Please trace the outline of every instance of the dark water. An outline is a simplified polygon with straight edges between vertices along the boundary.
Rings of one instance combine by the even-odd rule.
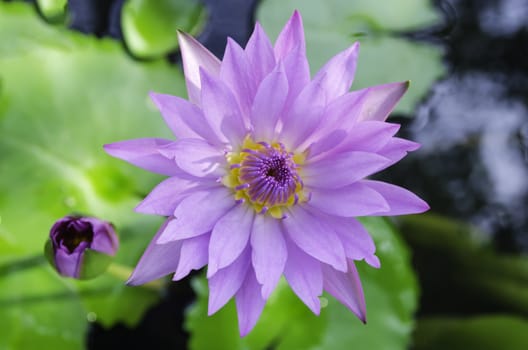
[[[528,0],[446,0],[434,2],[445,19],[442,25],[415,33],[402,34],[414,40],[426,41],[445,47],[444,60],[448,73],[433,86],[415,112],[414,119],[407,116],[394,116],[392,120],[403,124],[400,135],[422,143],[422,148],[383,174],[382,178],[406,187],[418,193],[429,202],[434,212],[471,223],[478,227],[482,235],[492,241],[496,249],[505,252],[528,252]],[[160,303],[149,311],[137,328],[132,329],[119,325],[107,331],[95,323],[87,336],[88,348],[93,349],[123,347],[136,348],[148,346],[153,349],[184,349],[187,338],[182,326],[184,309],[193,300],[194,296],[187,279],[183,282],[172,285]],[[241,44],[246,43],[254,22],[255,0],[205,0],[211,15],[200,40],[218,56],[222,56],[227,36],[231,36]],[[69,0],[69,10],[72,15],[72,28],[89,34],[121,38],[119,15],[123,0]],[[469,304],[464,308],[466,300],[458,295],[442,298],[450,307],[439,302],[436,283],[427,278],[431,273],[441,275],[447,272],[436,266],[437,270],[418,271],[424,295],[421,302],[421,314],[442,310],[462,312],[489,311],[495,311],[492,305]],[[178,54],[173,52],[167,59],[177,63]],[[450,300],[460,300],[455,305]]]
[[[528,0],[451,0],[436,2],[446,17],[446,31],[441,35],[431,37],[446,48],[445,60],[449,73],[432,87],[429,95],[417,109],[413,120],[404,124],[403,135],[422,143],[422,149],[399,164],[387,174],[397,182],[423,195],[430,203],[434,211],[472,223],[493,240],[498,249],[511,252],[528,251],[528,61]]]

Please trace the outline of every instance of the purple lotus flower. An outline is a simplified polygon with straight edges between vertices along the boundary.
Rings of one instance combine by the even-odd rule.
[[[306,55],[301,15],[295,12],[280,34],[273,47],[258,23],[244,50],[229,38],[223,60],[219,61],[193,38],[183,33],[179,35],[189,99],[154,93],[150,94],[177,140],[150,138],[124,141],[104,146],[107,153],[150,171],[168,176],[135,208],[138,212],[168,217],[139,262],[129,281],[134,286],[174,272],[173,280],[180,280],[192,270],[208,265],[209,315],[214,313],[235,296],[241,336],[247,334],[255,325],[266,301],[282,275],[302,301],[317,315],[320,311],[320,296],[325,289],[365,322],[365,302],[354,260],[364,260],[375,268],[380,266],[372,239],[355,217],[370,215],[397,215],[424,212],[428,205],[409,191],[393,185],[366,179],[370,175],[391,166],[419,145],[394,136],[400,126],[384,121],[408,87],[408,83],[395,83],[349,92],[355,72],[359,43],[333,57],[311,80]]]
[[[67,216],[55,222],[50,231],[50,236],[45,249],[46,256],[54,268],[63,276],[81,279],[91,278],[95,277],[104,271],[112,259],[116,252],[119,244],[117,236],[114,229],[110,223],[91,217],[81,217]]]

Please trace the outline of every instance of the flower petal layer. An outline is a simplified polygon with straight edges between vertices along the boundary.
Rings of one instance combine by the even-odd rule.
[[[160,228],[144,253],[126,284],[133,285],[139,285],[164,276],[177,270],[182,241],[170,242],[166,244],[157,244],[156,241],[164,231],[173,218],[169,218]]]
[[[349,185],[386,167],[390,160],[375,153],[356,151],[352,151],[325,158],[316,162],[305,164],[302,171],[304,184],[311,187],[334,189]]]
[[[223,154],[220,150],[201,139],[181,139],[170,144],[160,149],[160,153],[168,159],[173,159],[180,169],[190,175],[198,177],[212,177],[216,179],[225,174],[225,170],[221,165],[225,162],[225,158]]]
[[[389,216],[413,214],[425,212],[430,209],[427,203],[425,202],[413,193],[401,187],[383,182],[370,180],[363,180],[362,182],[383,196],[389,205],[390,209],[389,211],[379,213],[380,215]]]
[[[156,138],[143,138],[139,139],[133,139],[104,145],[104,150],[112,156],[126,161],[134,165],[149,171],[163,175],[172,176],[181,174],[181,170],[176,165],[174,161],[162,155],[159,150],[164,147],[173,143],[173,141]]]
[[[239,325],[240,335],[242,337],[248,334],[255,325],[261,314],[265,304],[265,300],[261,295],[260,290],[260,286],[257,281],[253,269],[249,268],[248,272],[246,273],[246,277],[241,287],[236,294],[235,299]]]
[[[183,240],[182,241],[179,260],[177,268],[173,277],[174,282],[188,276],[191,270],[197,270],[205,266],[208,260],[208,249],[210,237],[210,234],[205,234]]]
[[[150,97],[160,111],[166,123],[174,134],[178,139],[187,138],[200,138],[214,144],[220,144],[222,143],[218,136],[212,129],[206,120],[200,108],[196,105],[176,96],[160,94],[151,92]]]
[[[402,82],[400,83],[392,83],[366,88],[367,92],[367,98],[365,102],[360,116],[358,120],[372,120],[385,121],[390,113],[409,87],[409,82]]]
[[[162,244],[173,241],[197,236],[211,231],[218,219],[225,215],[235,204],[230,192],[226,188],[220,187],[207,191],[197,192],[186,197],[177,207],[174,212],[175,219],[170,221],[165,230],[157,239],[157,244]]]
[[[288,81],[284,72],[284,68],[280,63],[273,72],[266,76],[260,85],[256,94],[252,108],[250,117],[253,128],[253,134],[256,140],[274,140],[275,128],[285,104],[288,93]]]
[[[314,314],[319,315],[320,309],[320,301],[319,297],[322,293],[323,289],[323,277],[320,262],[305,253],[292,242],[287,239],[288,256],[284,271],[284,275],[288,283],[294,292],[308,307]]]
[[[250,242],[252,250],[252,264],[254,268],[257,281],[262,285],[262,298],[267,299],[277,285],[284,270],[288,254],[285,240],[280,226],[278,220],[272,218],[268,218],[263,215],[256,215],[253,224]]]
[[[171,216],[179,203],[190,194],[194,191],[206,186],[206,183],[202,183],[198,181],[188,179],[181,177],[169,177],[156,186],[143,200],[135,209],[136,212],[166,216]]]
[[[407,155],[408,152],[414,151],[420,148],[420,144],[407,140],[395,137],[393,137],[383,148],[378,151],[378,153],[391,160],[390,165],[391,165],[397,162]]]
[[[202,72],[202,106],[204,115],[215,132],[219,135],[223,135],[229,140],[231,144],[240,144],[246,134],[246,126],[237,100],[228,86],[221,80],[217,79],[203,71]],[[228,133],[221,126],[226,123],[230,126]]]
[[[209,51],[201,45],[198,41],[188,34],[182,32],[178,32],[178,36],[179,46],[181,51],[184,70],[188,93],[190,101],[200,106],[201,97],[200,92],[201,87],[200,72],[200,68],[215,76],[219,76],[220,66],[220,61]]]
[[[294,11],[292,16],[287,23],[277,38],[274,48],[275,56],[278,61],[285,58],[291,51],[298,48],[298,47],[305,51],[305,41],[303,25],[301,16],[298,11]]]
[[[244,116],[248,116],[257,87],[256,81],[251,63],[248,58],[245,51],[232,39],[228,37],[227,44],[221,66],[220,75],[221,80],[229,87],[238,101],[241,110]]]
[[[255,25],[254,31],[250,37],[245,49],[250,65],[252,69],[254,78],[258,85],[273,69],[276,65],[276,63],[272,44],[259,23],[257,22]]]
[[[328,77],[324,81],[324,89],[329,99],[334,99],[348,92],[352,84],[356,70],[358,54],[359,54],[359,42],[356,42],[349,48],[330,59],[319,71],[313,79],[318,81],[318,77],[325,75]]]
[[[326,219],[338,236],[344,247],[347,258],[355,260],[364,260],[373,267],[378,268],[381,266],[379,260],[375,255],[376,248],[372,238],[368,232],[358,220],[352,217],[337,217],[333,216]]]
[[[365,184],[357,182],[351,185],[337,189],[319,189],[317,188],[311,189],[312,196],[309,205],[324,212],[332,215],[348,217],[363,216],[370,215],[376,213],[382,213],[387,212],[390,208],[383,196],[376,191]]]
[[[237,293],[245,280],[247,272],[250,267],[250,254],[249,249],[246,249],[232,264],[220,270],[208,279],[209,292],[208,315],[212,315],[227,303],[231,297]]]
[[[361,320],[366,324],[366,306],[362,287],[359,275],[353,261],[349,259],[348,264],[348,271],[345,273],[337,271],[324,263],[322,267],[324,279],[324,289],[347,307]]]
[[[328,264],[341,271],[346,271],[346,261],[344,249],[337,235],[312,212],[308,212],[300,206],[295,206],[289,212],[289,217],[281,221],[288,235],[295,244],[305,252],[317,259]]]
[[[212,231],[209,247],[209,264],[207,273],[209,278],[215,274],[218,270],[231,264],[242,252],[246,247],[248,243],[255,214],[253,208],[243,205],[236,205],[216,223]]]

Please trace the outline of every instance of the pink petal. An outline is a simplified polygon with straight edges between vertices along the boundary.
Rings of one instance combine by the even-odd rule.
[[[298,11],[294,11],[292,16],[287,23],[279,35],[276,41],[274,49],[275,55],[277,61],[284,59],[290,52],[298,47],[300,47],[303,52],[305,51],[305,42],[303,25],[302,21],[302,17]]]
[[[376,152],[383,148],[387,144],[400,128],[400,124],[394,124],[376,121],[365,121],[363,122],[358,122],[349,132],[349,138],[339,148],[343,150],[349,150],[371,152]]]
[[[267,299],[275,288],[283,272],[287,258],[287,250],[286,245],[281,228],[279,224],[278,220],[261,215],[256,215],[253,225],[251,236],[252,258],[252,262],[255,272],[257,280],[262,286],[262,298]]]
[[[323,264],[322,267],[324,282],[324,290],[333,296],[344,305],[350,309],[362,322],[366,323],[366,307],[364,295],[359,275],[353,261],[349,259],[348,264],[348,271],[345,273],[335,270],[330,266]]]
[[[290,216],[283,220],[282,223],[291,240],[305,252],[315,258],[330,265],[339,270],[346,271],[346,262],[345,253],[341,242],[335,233],[316,216],[312,212],[309,213],[299,206],[294,206],[289,212]]]
[[[283,60],[284,68],[288,81],[289,91],[286,100],[286,107],[290,106],[299,94],[310,81],[310,70],[304,47],[298,46],[293,49]]]
[[[279,64],[274,71],[269,74],[263,81],[259,87],[254,100],[250,117],[254,129],[253,133],[256,140],[263,140],[272,141],[274,136],[276,124],[283,109],[288,93],[288,83],[287,78],[283,70],[282,64]]]
[[[209,246],[209,256],[208,277],[214,275],[218,270],[231,264],[242,252],[248,244],[254,217],[254,212],[253,208],[247,205],[242,204],[234,207],[217,222],[213,229]]]
[[[239,143],[243,140],[247,133],[244,120],[235,97],[229,87],[220,80],[216,79],[202,71],[202,107],[205,117],[214,130],[217,134],[224,135],[230,139],[230,144]],[[226,120],[231,129],[227,133],[222,129],[222,125]]]
[[[181,139],[160,149],[160,153],[168,159],[173,159],[180,169],[193,176],[200,177],[210,177],[217,178],[225,175],[226,170],[223,166],[225,162],[225,157],[222,151],[203,140],[199,139]]]
[[[359,51],[359,42],[356,42],[349,48],[330,59],[320,70],[314,78],[316,81],[321,75],[325,75],[328,77],[323,81],[325,82],[324,89],[326,92],[329,99],[334,99],[346,93],[350,88],[354,79]]]
[[[210,237],[210,233],[194,237],[182,241],[179,260],[177,268],[173,278],[175,282],[185,277],[193,270],[199,270],[207,264],[208,258],[208,249]]]
[[[178,32],[178,39],[182,57],[185,76],[189,98],[190,101],[200,106],[201,95],[200,93],[201,87],[200,68],[206,71],[213,76],[218,76],[220,71],[220,61],[210,52],[191,36],[182,32]]]
[[[244,116],[248,116],[256,92],[257,86],[253,71],[253,68],[245,52],[235,41],[228,37],[226,48],[222,62],[220,73],[221,80],[227,84],[238,101],[241,111]]]
[[[346,139],[348,135],[344,130],[334,130],[324,137],[313,143],[309,146],[308,150],[307,161],[315,161],[322,158],[320,156],[332,150],[342,143]]]
[[[321,263],[308,255],[298,248],[294,243],[287,240],[288,256],[284,271],[284,275],[289,285],[295,293],[314,314],[319,315],[320,309],[320,301],[318,297],[322,295],[323,285],[323,279],[321,267]]]
[[[134,165],[152,172],[164,175],[171,176],[177,175],[182,173],[174,161],[162,155],[158,150],[173,143],[175,141],[155,138],[143,138],[141,139],[133,139],[104,145],[104,149],[109,155],[126,161]]]
[[[246,249],[232,264],[218,271],[218,272],[208,279],[209,292],[208,315],[212,315],[225,305],[229,300],[240,288],[246,277],[248,270],[251,267],[249,249]]]
[[[182,241],[178,241],[170,242],[166,244],[157,244],[156,242],[166,229],[169,224],[173,219],[169,217],[160,228],[150,243],[133,272],[127,283],[130,285],[139,285],[164,276],[177,270]]]
[[[336,233],[341,241],[343,245],[345,252],[347,258],[355,260],[364,260],[375,268],[379,268],[379,261],[375,255],[376,248],[371,236],[359,221],[351,217],[347,218],[343,217],[329,216],[326,220]]]
[[[235,299],[238,318],[240,336],[243,337],[251,331],[257,322],[261,314],[265,304],[265,299],[260,294],[260,286],[256,280],[254,271],[250,268],[246,275],[246,278],[241,287],[236,294]]]
[[[409,87],[409,82],[401,82],[397,83],[393,83],[375,86],[364,89],[365,90],[369,90],[360,116],[358,120],[372,120],[385,121],[390,113]]]
[[[252,67],[254,77],[258,85],[273,69],[275,65],[275,60],[273,48],[267,36],[258,22],[256,22],[254,30],[246,46],[245,51],[251,67]]]
[[[171,177],[166,179],[156,186],[147,196],[135,209],[136,212],[166,216],[171,216],[177,206],[184,198],[188,196],[193,189],[204,185],[197,181],[176,177]]]
[[[322,211],[332,215],[348,217],[364,216],[388,211],[390,208],[387,202],[379,193],[360,181],[353,184],[339,189],[323,189],[313,188],[311,198],[309,205]]]
[[[394,164],[406,156],[408,152],[414,151],[420,148],[420,144],[407,140],[395,137],[393,137],[383,148],[378,151],[378,154],[382,155],[387,158],[391,159],[390,165]]]
[[[204,234],[212,230],[217,220],[226,214],[235,204],[234,198],[228,189],[222,186],[208,191],[197,192],[186,197],[177,207],[174,212],[175,219],[170,222],[162,235],[158,238],[157,243],[162,244],[169,242],[193,237]]]
[[[287,114],[282,117],[283,126],[281,131],[280,140],[290,149],[294,149],[300,145],[314,131],[321,121],[321,117],[327,104],[326,93],[323,88],[326,76],[322,75],[318,80],[314,80],[307,85],[295,100],[294,104]]]
[[[217,144],[221,144],[222,142],[217,134],[212,129],[207,122],[200,108],[184,99],[175,96],[153,93],[151,91],[150,96],[160,111],[166,123],[177,138],[200,138],[206,140],[210,143]]]
[[[359,93],[355,92],[347,93],[333,100],[326,106],[320,123],[312,135],[305,140],[298,148],[303,149],[306,147],[327,137],[331,134],[335,132],[337,128],[347,132],[355,127],[357,123],[357,119],[361,111],[361,108],[365,94],[364,92]],[[314,154],[309,154],[310,158],[314,157]]]
[[[321,160],[311,163],[311,162],[303,166],[302,175],[305,185],[312,187],[334,189],[349,185],[386,167],[390,160],[375,153],[355,151],[350,152],[341,153],[331,157],[327,157]]]
[[[424,212],[430,209],[429,205],[413,193],[401,187],[383,182],[370,180],[363,180],[362,182],[383,196],[389,205],[390,210],[378,213],[377,214],[385,216],[415,214]]]

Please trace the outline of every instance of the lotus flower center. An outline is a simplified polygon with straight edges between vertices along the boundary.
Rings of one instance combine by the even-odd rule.
[[[230,166],[230,174],[223,179],[223,183],[234,190],[236,199],[247,202],[259,213],[268,213],[273,216],[279,218],[283,217],[282,210],[286,207],[294,205],[304,198],[302,181],[298,172],[302,158],[288,152],[282,144],[269,144],[265,142],[256,143],[247,138],[241,151],[228,154],[227,159]]]

